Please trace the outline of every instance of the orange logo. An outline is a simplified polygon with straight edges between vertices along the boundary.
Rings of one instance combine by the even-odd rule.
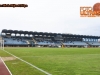
[[[96,3],[96,5],[95,3],[93,7],[80,7],[80,16],[83,17],[100,17],[100,3]]]

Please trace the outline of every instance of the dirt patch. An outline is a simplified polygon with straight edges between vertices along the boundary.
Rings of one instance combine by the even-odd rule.
[[[8,61],[17,59],[14,57],[0,57],[4,60],[2,61]]]

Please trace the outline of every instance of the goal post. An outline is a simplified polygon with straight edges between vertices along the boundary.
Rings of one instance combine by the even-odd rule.
[[[0,40],[0,50],[4,50],[4,40]]]

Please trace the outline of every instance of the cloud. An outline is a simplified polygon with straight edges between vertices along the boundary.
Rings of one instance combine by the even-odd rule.
[[[48,32],[65,33],[79,34],[94,35],[100,35],[99,33],[100,27],[100,20],[99,22],[100,17],[91,18],[87,17],[83,18],[84,17],[80,17],[80,6],[94,6],[92,5],[99,1],[97,0],[88,1],[86,0],[75,0],[77,1],[71,0],[32,0],[14,0],[0,0],[1,4],[4,3],[10,4],[13,3],[24,3],[29,5],[29,7],[27,8],[0,8],[0,23],[1,25],[0,30],[5,29],[13,29],[20,30],[35,31]]]

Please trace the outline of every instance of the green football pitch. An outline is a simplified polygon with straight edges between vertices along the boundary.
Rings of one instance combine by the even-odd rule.
[[[46,75],[46,73],[44,73],[44,71],[53,75],[100,75],[100,48],[34,48],[30,47],[32,48],[24,47],[23,48],[17,47],[9,47],[5,48],[5,50],[0,50],[0,57],[6,58],[8,57],[12,57],[16,56],[17,58],[13,60],[6,60],[5,62],[9,69],[13,75]],[[37,68],[33,67],[35,66],[39,68]],[[13,54],[14,56],[10,55]]]

